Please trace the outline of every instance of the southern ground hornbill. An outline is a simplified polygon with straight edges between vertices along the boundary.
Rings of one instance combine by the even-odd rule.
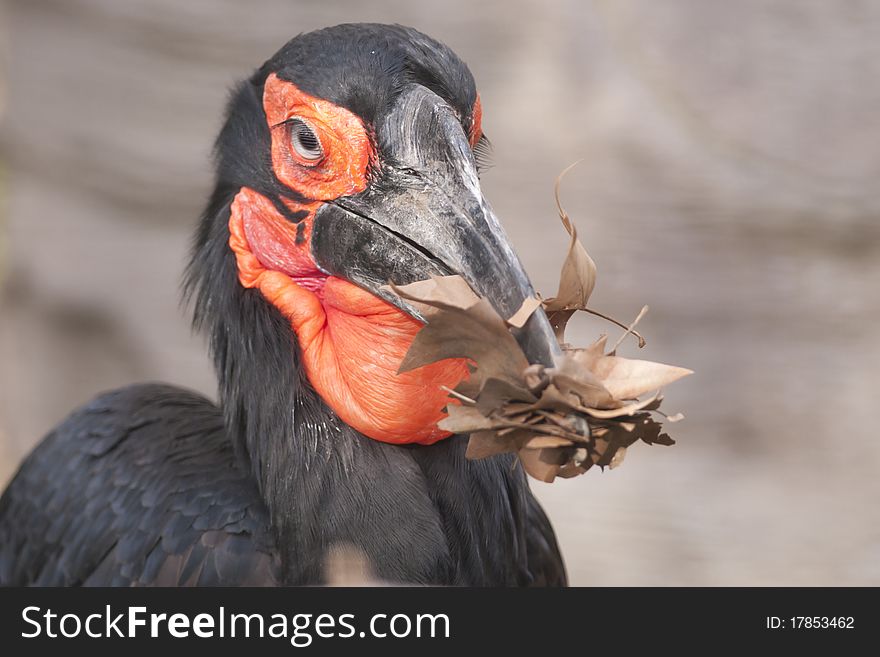
[[[511,457],[465,460],[466,436],[449,436],[436,427],[448,399],[441,386],[453,386],[468,373],[465,361],[445,360],[398,376],[397,369],[421,324],[419,313],[388,290],[387,282],[402,284],[441,274],[458,274],[508,318],[533,290],[479,186],[474,150],[482,143],[481,106],[471,73],[450,49],[412,28],[360,24],[334,27],[295,37],[234,92],[217,146],[216,185],[196,234],[186,285],[194,301],[196,325],[207,331],[219,378],[220,404],[169,385],[137,385],[104,394],[66,418],[27,458],[0,501],[0,583],[16,585],[221,585],[321,583],[328,549],[347,544],[362,550],[380,579],[393,582],[468,585],[564,585],[566,576],[552,528]],[[543,311],[537,311],[516,336],[531,361],[550,365],[558,347]]]

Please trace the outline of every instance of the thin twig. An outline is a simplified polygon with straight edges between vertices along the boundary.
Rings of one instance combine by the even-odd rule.
[[[445,391],[452,396],[460,400],[468,403],[472,405],[476,405],[476,400],[470,398],[446,386],[440,386],[441,390]]]
[[[589,308],[582,308],[583,311],[606,320],[624,329],[628,329],[630,328],[615,319]],[[646,344],[646,340],[641,334],[634,330],[630,332],[639,339],[639,348],[643,348]]]
[[[621,335],[612,348],[609,353],[611,355],[615,354],[617,349],[629,333],[634,333],[634,328],[648,311],[648,306],[644,305],[641,310],[633,321],[629,326],[624,334]],[[640,347],[644,346],[640,342]]]

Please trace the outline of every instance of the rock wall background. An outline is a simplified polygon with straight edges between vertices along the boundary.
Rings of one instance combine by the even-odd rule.
[[[539,289],[552,290],[565,240],[554,214],[552,187],[557,172],[577,158],[585,161],[566,178],[562,196],[601,272],[594,305],[624,320],[646,303],[653,307],[643,323],[650,357],[692,367],[698,374],[668,390],[666,407],[687,412],[673,449],[634,447],[620,470],[536,488],[556,524],[574,583],[585,585],[880,585],[880,444],[873,421],[878,411],[880,283],[880,5],[867,1],[767,1],[531,0],[475,2],[236,1],[5,0],[0,7],[0,477],[5,482],[34,443],[70,410],[106,388],[157,378],[214,394],[214,382],[201,338],[190,334],[177,289],[190,233],[208,190],[210,149],[228,89],[296,33],[339,22],[372,20],[413,25],[450,44],[472,66],[484,104],[484,128],[495,144],[494,164],[483,185]],[[588,341],[607,326],[583,320],[574,339]]]

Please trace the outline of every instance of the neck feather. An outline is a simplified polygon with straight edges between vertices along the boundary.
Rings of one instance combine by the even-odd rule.
[[[214,194],[214,219],[199,232],[186,287],[195,300],[195,323],[207,331],[218,374],[220,397],[227,427],[242,465],[252,472],[268,509],[281,556],[283,579],[289,584],[321,583],[327,550],[339,544],[352,544],[366,554],[380,577],[392,581],[445,584],[521,583],[528,579],[525,546],[525,519],[528,489],[521,469],[513,469],[507,457],[471,462],[464,458],[465,437],[455,436],[431,446],[386,444],[367,438],[342,422],[314,391],[303,372],[294,335],[287,320],[254,289],[243,289],[238,281],[234,254],[228,249],[228,216],[232,194]]]

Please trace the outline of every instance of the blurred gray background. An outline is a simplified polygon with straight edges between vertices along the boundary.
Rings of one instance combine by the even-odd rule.
[[[452,46],[473,69],[483,99],[485,130],[495,145],[495,166],[484,175],[484,187],[539,289],[553,293],[566,240],[555,215],[551,188],[559,170],[583,157],[564,182],[563,200],[600,270],[593,306],[626,321],[651,304],[642,328],[650,341],[643,356],[690,367],[698,373],[667,390],[667,408],[688,414],[674,429],[676,447],[633,446],[621,469],[535,487],[557,528],[574,584],[588,585],[880,585],[880,441],[873,422],[878,410],[880,355],[876,340],[880,298],[880,3],[855,1],[549,0],[414,2],[189,1],[7,0],[0,7],[0,480],[8,481],[23,456],[50,427],[99,391],[137,381],[162,379],[214,395],[214,380],[201,336],[193,336],[179,302],[179,281],[191,230],[209,189],[211,147],[229,87],[299,32],[347,21],[400,22],[418,27]],[[581,319],[572,341],[584,342],[613,327]]]

